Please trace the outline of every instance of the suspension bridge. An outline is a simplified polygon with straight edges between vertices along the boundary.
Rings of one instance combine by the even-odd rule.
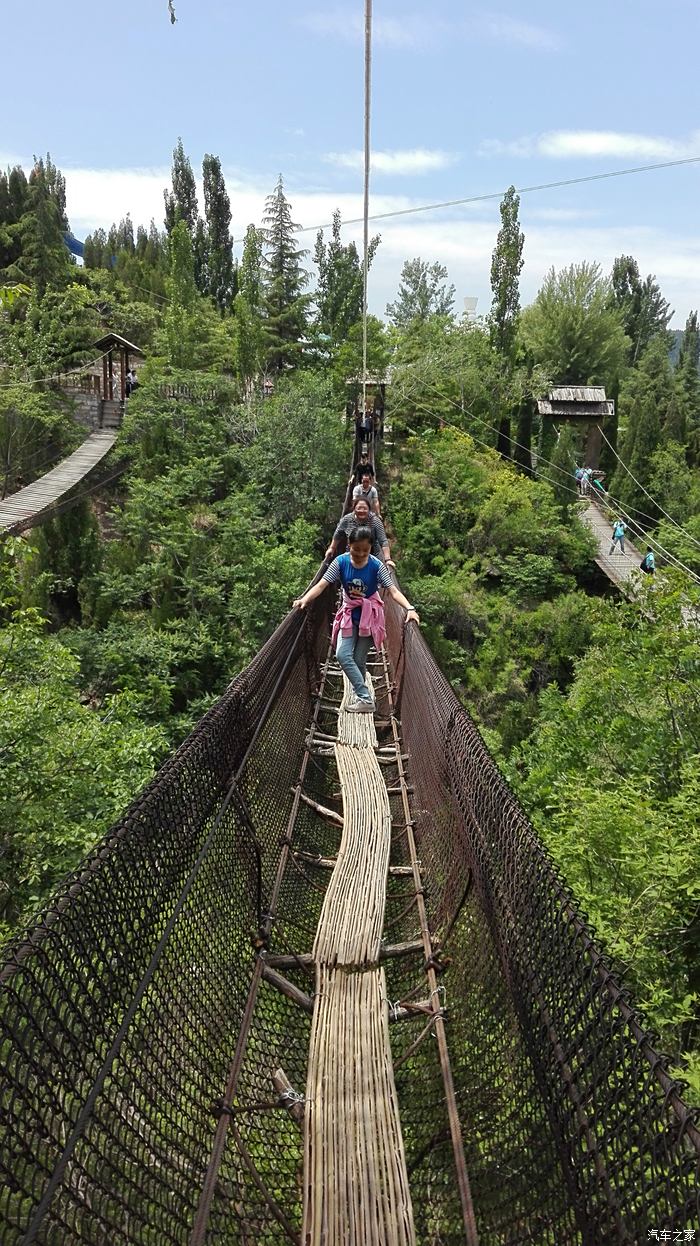
[[[0,1221],[7,1246],[43,1242],[197,1246],[205,1242],[375,1246],[436,1243],[638,1244],[654,1229],[684,1232],[700,1225],[699,1120],[603,952],[416,627],[388,600],[386,645],[371,665],[377,717],[347,714],[350,692],[329,648],[329,607],[320,600],[290,615],[34,923],[9,946],[0,974],[3,1061]]]

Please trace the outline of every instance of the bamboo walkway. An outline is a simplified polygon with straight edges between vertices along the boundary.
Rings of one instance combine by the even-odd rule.
[[[343,800],[343,830],[335,866],[325,897],[313,950],[316,983],[306,1093],[303,1243],[307,1246],[415,1246],[415,1234],[389,1038],[389,1020],[385,974],[379,963],[391,840],[391,816],[385,782],[374,751],[378,743],[372,716],[345,713],[352,694],[345,677],[335,754]]]
[[[0,529],[19,528],[50,507],[85,477],[106,455],[115,443],[117,432],[98,432],[90,435],[75,452],[33,483],[0,502]]]

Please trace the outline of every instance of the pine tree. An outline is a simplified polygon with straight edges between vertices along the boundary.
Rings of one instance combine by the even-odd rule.
[[[203,179],[206,225],[208,236],[207,275],[207,291],[221,312],[228,310],[232,304],[235,293],[234,279],[233,246],[230,230],[231,218],[230,202],[218,157],[206,154],[203,161]]]
[[[185,154],[181,136],[173,153],[172,176],[172,191],[164,190],[165,210],[165,224],[167,233],[171,234],[174,227],[178,220],[184,220],[192,240],[195,236],[199,212],[195,179],[189,158]]]
[[[665,443],[674,442],[682,446],[686,444],[687,434],[686,397],[675,377],[674,383],[662,430],[662,436]]]
[[[520,308],[519,277],[523,267],[523,255],[524,235],[520,229],[518,214],[520,200],[512,185],[505,195],[500,205],[501,223],[491,263],[491,285],[493,296],[490,321],[492,343],[497,351],[508,361],[512,361],[514,352]]]
[[[700,333],[698,327],[698,311],[691,311],[686,321],[676,372],[676,376],[684,399],[685,407],[691,426],[696,427],[700,422],[700,375],[698,371],[698,365],[700,358]]]
[[[342,225],[340,211],[336,209],[333,214],[330,241],[326,244],[322,230],[318,231],[314,251],[314,259],[318,272],[318,283],[315,298],[318,313],[317,326],[320,332],[330,338],[335,347],[345,340],[350,328],[361,319],[363,306],[363,264],[354,242],[343,245],[340,237]],[[368,247],[368,267],[370,267],[381,238],[375,235],[370,241]]]
[[[280,371],[299,362],[303,347],[302,340],[306,331],[306,312],[308,297],[303,291],[308,282],[308,276],[301,263],[306,252],[296,247],[294,235],[300,227],[292,221],[290,205],[284,194],[281,174],[274,191],[267,199],[263,225],[265,251],[263,259],[264,287],[264,330],[266,363],[269,370]]]
[[[263,299],[263,272],[264,238],[263,231],[250,224],[246,231],[242,257],[239,271],[238,290],[245,298],[252,313],[257,316],[261,315]]]
[[[29,177],[27,207],[20,223],[22,238],[22,252],[17,268],[36,291],[37,298],[41,301],[48,287],[59,289],[66,285],[70,277],[71,263],[64,238],[68,223],[65,214],[65,181],[47,156],[47,161],[37,159]]]

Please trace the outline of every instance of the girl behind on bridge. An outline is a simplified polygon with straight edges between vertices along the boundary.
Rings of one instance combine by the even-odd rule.
[[[349,537],[349,551],[333,560],[320,581],[294,602],[294,607],[303,609],[325,591],[329,584],[340,584],[342,588],[342,603],[335,617],[332,638],[338,660],[352,687],[357,699],[347,707],[348,712],[372,713],[376,706],[366,683],[366,665],[368,653],[373,641],[378,651],[384,640],[384,606],[378,590],[382,586],[407,612],[405,620],[419,622],[419,616],[399,589],[393,585],[389,572],[380,560],[371,555],[372,532],[368,527],[360,526],[352,530]]]

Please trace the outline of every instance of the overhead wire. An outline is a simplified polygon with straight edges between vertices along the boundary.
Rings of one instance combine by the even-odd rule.
[[[645,487],[634,475],[630,469],[620,456],[615,448],[610,442],[601,428],[596,425],[604,440],[614,455],[617,460],[634,482],[651,501],[661,514],[662,514],[673,524],[694,544],[700,548],[700,541],[696,540],[690,533],[661,506]]]
[[[676,167],[700,163],[700,155],[678,159],[628,167],[566,179],[516,188],[516,193],[521,196],[546,190],[563,188]],[[490,201],[500,201],[506,193],[506,189],[460,198],[377,213],[368,216],[368,220],[373,222],[426,212]],[[314,232],[332,227],[332,222],[327,222],[322,224],[303,226],[297,232]],[[364,224],[364,217],[346,219],[342,222],[343,226]],[[243,243],[244,237],[234,239],[234,244]]]
[[[67,370],[61,370],[51,375],[24,381],[20,380],[0,383],[0,389],[23,387],[29,387],[36,384],[46,383],[55,380],[59,380],[63,377],[74,375],[81,373],[101,362],[111,353],[107,351],[100,356],[77,367]]]

